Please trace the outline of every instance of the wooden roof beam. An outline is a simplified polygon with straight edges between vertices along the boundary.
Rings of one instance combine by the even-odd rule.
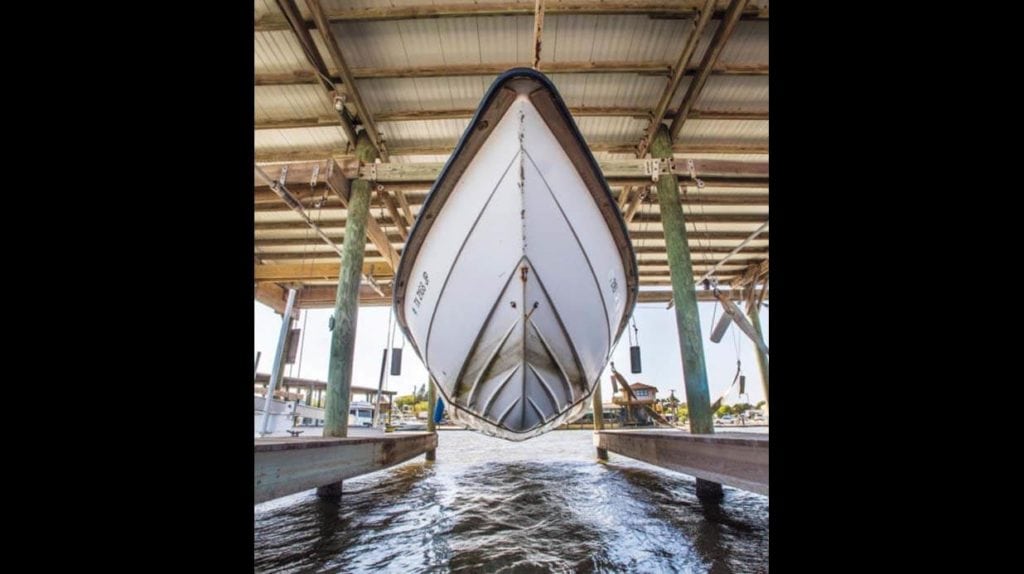
[[[681,197],[681,203],[687,205],[767,206],[769,205],[769,196],[766,192],[753,194],[704,192],[700,194],[689,193]],[[393,218],[405,226],[409,226],[412,219],[406,212],[390,193],[395,193],[386,185],[379,185],[384,191],[377,190]],[[280,201],[274,193],[259,188],[254,192],[255,212],[279,210]],[[317,209],[322,196],[318,189],[309,189],[301,193],[291,192],[298,204],[307,209]],[[414,206],[422,206],[426,194],[416,192],[411,203],[406,198],[406,204],[410,210]],[[318,207],[324,209],[337,209],[343,206],[332,197],[328,197],[327,201]],[[625,198],[630,196],[625,192],[620,192],[619,197],[626,204]],[[634,194],[630,203],[640,201]],[[624,214],[629,207],[625,204],[621,209]],[[389,202],[395,204],[393,209]]]
[[[276,247],[314,245],[313,239],[306,237],[298,238],[255,238],[255,247]],[[729,241],[746,239],[751,233],[740,231],[706,231],[701,230],[688,233],[710,240]],[[633,240],[655,240],[662,237],[662,233],[658,231],[635,231],[630,234]],[[717,246],[707,246],[701,247],[695,244],[692,251],[727,252],[733,249],[732,245],[723,247]],[[637,253],[664,252],[664,245],[658,246],[636,246]],[[378,257],[380,254],[369,240],[366,256]],[[387,235],[392,243],[401,243],[399,235],[396,233]],[[767,241],[769,235],[767,231],[760,234],[756,240]],[[343,230],[340,232],[328,233],[329,236],[335,236],[339,240],[343,239]]]
[[[687,223],[761,223],[767,218],[767,213],[695,213],[687,216]],[[390,252],[394,254],[394,249],[387,241],[387,237],[378,225],[394,226],[394,220],[389,216],[379,219],[379,224],[375,223],[377,230],[373,235],[368,231],[372,241],[384,254],[390,253],[384,249],[390,248]],[[264,222],[257,221],[254,226],[257,231],[306,229],[307,223],[299,221],[284,221]],[[333,215],[329,217],[325,216],[318,221],[321,228],[342,227],[347,219]],[[633,223],[647,222],[652,223],[660,223],[660,215],[656,213],[641,213],[635,214]],[[397,265],[398,255],[386,255],[389,260],[393,257]],[[277,213],[288,213],[283,210]]]
[[[533,45],[533,51],[532,66],[534,70],[539,70],[540,57],[541,53],[543,26],[545,7],[545,0],[535,0],[534,14]]]
[[[409,232],[408,225],[404,218],[404,215],[400,213],[399,208],[395,199],[381,184],[375,187],[377,195],[388,210],[391,215],[392,221],[397,224],[398,230],[403,242],[408,239]]]
[[[640,206],[647,197],[650,191],[649,186],[638,187],[635,194],[633,197],[623,215],[624,219],[627,224],[631,222]]]
[[[637,148],[637,157],[644,157],[653,138],[655,132],[660,126],[666,114],[668,107],[682,80],[685,72],[714,10],[715,0],[705,0],[704,4],[677,62],[673,69],[672,77],[666,85],[655,109],[649,125]]]
[[[399,110],[379,112],[375,114],[376,122],[386,122],[422,121],[455,119],[471,119],[477,110],[466,108],[464,109],[430,110]],[[689,119],[718,120],[730,121],[737,120],[769,120],[768,110],[714,109],[693,109],[689,115]],[[323,127],[336,127],[336,117],[310,117],[306,118],[267,120],[257,121],[254,126],[256,130],[314,128]],[[637,119],[650,118],[651,111],[645,108],[627,107],[576,107],[569,110],[574,117],[629,117]],[[669,111],[664,118],[670,120],[675,117],[674,111]]]
[[[355,84],[354,78],[341,51],[336,39],[331,31],[328,20],[319,0],[305,0],[308,8],[317,26],[317,30],[321,37],[335,66],[339,70],[343,82],[356,109],[357,115],[373,145],[377,150],[382,161],[389,162],[389,156],[372,117],[363,101]],[[293,0],[282,0],[289,2]]]
[[[769,259],[764,260],[750,265],[744,274],[738,277],[731,282],[731,286],[735,289],[740,289],[753,284],[760,280],[768,274],[769,270]]]
[[[265,181],[270,187],[271,191],[281,199],[285,204],[302,218],[310,228],[314,230],[320,238],[336,252],[340,256],[342,252],[341,248],[332,241],[329,237],[309,216],[299,201],[287,189],[284,185],[279,182],[270,179],[264,171],[258,167],[255,167],[255,171],[256,179]]]
[[[357,161],[335,160],[326,164],[316,163],[308,165],[327,167],[326,171],[320,170],[326,182],[331,174],[342,179],[362,178],[388,186],[393,184],[417,182],[432,185],[444,166],[443,162],[361,165]],[[765,181],[769,175],[769,161],[745,161],[710,159],[693,159],[693,175],[702,179],[706,186],[714,186],[718,180],[748,180]],[[602,174],[610,183],[617,180],[646,180],[646,183],[631,183],[623,185],[650,185],[652,180],[648,170],[650,162],[640,159],[609,159],[597,161]],[[677,175],[690,177],[689,162],[686,158],[677,158],[672,163],[670,170]],[[259,165],[271,179],[279,176],[282,166],[269,166]],[[289,165],[289,173],[301,170],[302,174],[311,179],[312,170],[297,163]],[[688,180],[681,184],[693,185]],[[338,184],[348,185],[347,180]]]
[[[521,62],[510,61],[502,63],[433,65],[398,67],[373,67],[351,68],[353,79],[378,79],[483,76],[494,76],[514,67],[521,66]],[[551,62],[539,62],[539,70],[547,74],[596,74],[619,73],[649,76],[670,76],[673,71],[672,63],[653,61],[609,61]],[[318,75],[308,70],[295,70],[287,72],[256,72],[253,83],[258,86],[316,84],[320,81]],[[769,76],[769,63],[718,63],[712,70],[712,75],[735,76]],[[684,76],[694,76],[700,68],[692,64],[685,67]],[[327,75],[329,79],[336,84],[343,82],[340,76]]]
[[[397,270],[399,260],[399,256],[391,244],[386,234],[381,228],[380,224],[376,218],[369,216],[366,226],[366,233],[371,242],[376,246],[378,250],[385,258],[393,270]],[[341,201],[343,206],[347,206],[350,192],[348,179],[344,177],[342,169],[336,162],[330,162],[327,177],[327,184],[330,189]],[[325,218],[320,218],[322,224]]]
[[[309,32],[308,27],[304,25],[301,15],[293,0],[276,0],[279,8],[284,15],[290,28],[295,35],[307,59],[316,72],[314,75],[316,82],[322,85],[333,101],[335,99],[337,90],[334,81],[330,79],[328,70]],[[356,140],[355,128],[345,109],[342,105],[337,111],[341,126],[350,145],[354,147]]]
[[[763,155],[769,154],[769,146],[767,141],[722,141],[713,143],[677,143],[673,145],[673,152],[679,154]],[[279,150],[256,150],[255,158],[256,164],[311,162],[333,159],[344,161],[351,158],[346,149],[329,149]],[[448,143],[416,146],[394,146],[389,150],[392,156],[426,155],[450,155],[456,144],[452,143]],[[635,145],[628,142],[590,142],[589,146],[592,152],[604,152],[634,155],[636,150]]]
[[[711,42],[705,51],[698,73],[691,81],[681,104],[669,128],[670,138],[673,142],[677,140],[690,109],[694,107],[708,78],[733,31],[738,20],[749,0],[731,0],[727,14],[716,30]]]
[[[329,281],[336,282],[340,272],[340,261],[318,263],[306,262],[257,265],[254,269],[256,282],[291,284],[312,281]],[[362,273],[386,285],[394,277],[386,263],[364,263]],[[641,283],[645,278],[651,281],[670,278],[667,264],[656,265],[640,264],[640,274]],[[745,267],[744,263],[731,266],[733,276],[741,274]],[[695,271],[710,267],[708,264],[694,263]]]
[[[333,308],[336,294],[336,286],[330,285],[308,285],[302,287],[298,292],[294,306],[297,309],[320,309]],[[367,289],[361,289],[360,294],[360,306],[390,306],[392,302],[389,288],[385,288],[386,296],[382,297]],[[669,301],[672,296],[671,290],[658,290],[644,289],[639,292],[638,303],[664,303]],[[711,291],[697,290],[697,300],[703,302],[716,301]],[[730,295],[731,291],[727,289],[722,291],[725,295]],[[260,287],[275,285],[270,283],[262,283]]]
[[[529,4],[509,2],[486,2],[479,4],[443,4],[408,6],[377,6],[365,8],[343,8],[330,10],[326,17],[331,22],[354,21],[378,21],[433,18],[521,15],[532,15],[535,9]],[[632,14],[668,18],[682,18],[693,17],[703,3],[703,0],[623,0],[615,1],[593,0],[547,0],[546,12],[550,14],[572,14],[609,15]],[[253,23],[256,31],[266,31],[286,29],[288,24],[277,14],[267,13]],[[763,20],[769,18],[768,2],[758,1],[743,13],[743,19]],[[713,18],[724,18],[723,10],[716,10]],[[304,25],[311,27],[318,24],[313,21],[306,21]]]

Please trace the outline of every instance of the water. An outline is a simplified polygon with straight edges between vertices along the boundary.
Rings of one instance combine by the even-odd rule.
[[[262,572],[638,572],[755,573],[768,572],[768,498],[726,487],[724,500],[718,505],[702,505],[695,496],[695,479],[611,453],[608,465],[595,463],[591,430],[551,432],[526,442],[513,443],[467,431],[440,431],[436,463],[426,463],[421,457],[393,468],[346,481],[341,505],[320,500],[311,490],[255,506],[255,568]]]

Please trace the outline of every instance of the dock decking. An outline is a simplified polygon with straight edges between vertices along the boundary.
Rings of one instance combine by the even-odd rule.
[[[711,435],[696,435],[674,430],[613,430],[596,432],[594,436],[595,446],[617,454],[703,479],[765,495],[769,495],[769,438],[767,434],[753,433],[718,433]]]
[[[255,439],[254,452],[254,504],[321,486],[386,468],[411,459],[437,447],[437,434],[422,432],[406,432],[399,434],[389,434],[384,436],[337,438],[309,437],[279,437]]]

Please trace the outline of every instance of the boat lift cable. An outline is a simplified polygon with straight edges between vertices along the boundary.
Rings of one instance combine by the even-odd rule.
[[[311,227],[340,257],[343,251],[310,217],[300,202],[286,187],[283,182],[271,178],[256,164],[255,172],[269,187],[277,195]],[[371,286],[378,295],[385,296],[382,289],[377,281],[367,274],[363,273],[362,280]],[[282,175],[286,174],[287,166],[283,166]]]
[[[768,220],[754,231],[736,247],[724,257],[694,283],[699,284],[708,279],[722,266],[763,232],[768,229],[769,225]],[[670,300],[666,308],[671,309],[673,305],[674,301]]]

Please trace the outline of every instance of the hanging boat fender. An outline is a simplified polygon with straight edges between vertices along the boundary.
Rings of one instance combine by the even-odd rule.
[[[433,417],[435,423],[440,423],[442,419],[445,407],[444,401],[441,397],[437,397],[435,411]]]

